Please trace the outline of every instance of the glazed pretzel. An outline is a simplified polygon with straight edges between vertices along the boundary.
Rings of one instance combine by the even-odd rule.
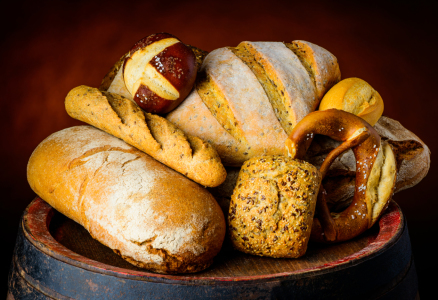
[[[341,213],[330,213],[325,200],[325,190],[321,184],[319,192],[316,209],[316,216],[313,222],[311,240],[322,242],[336,242],[343,241],[353,238],[372,226],[386,207],[393,193],[395,183],[396,169],[395,157],[388,143],[382,143],[379,135],[366,121],[350,113],[335,109],[316,111],[309,114],[298,123],[286,141],[286,154],[299,160],[303,158],[315,134],[319,134],[328,136],[343,143],[328,154],[320,168],[323,179],[332,163],[341,153],[351,148],[356,158],[356,172],[355,193],[351,205]]]

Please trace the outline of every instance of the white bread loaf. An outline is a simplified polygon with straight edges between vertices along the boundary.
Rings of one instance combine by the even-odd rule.
[[[29,161],[27,173],[30,186],[39,196],[60,212],[82,225],[90,232],[91,236],[112,249],[132,264],[153,271],[163,273],[183,273],[203,270],[211,264],[213,258],[221,248],[225,233],[225,221],[221,209],[211,194],[197,184],[122,141],[102,131],[90,126],[79,126],[62,130],[46,138],[34,151]]]
[[[285,140],[295,124],[310,112],[316,109],[321,98],[330,87],[341,79],[337,59],[325,49],[306,41],[295,41],[291,43],[271,42],[242,42],[236,47],[218,48],[205,57],[197,80],[196,87],[181,105],[165,117],[188,134],[200,137],[214,145],[224,165],[239,166],[246,160],[252,157],[265,154],[269,155],[282,154]]]

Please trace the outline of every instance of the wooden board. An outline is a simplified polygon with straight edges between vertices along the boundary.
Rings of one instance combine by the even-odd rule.
[[[167,299],[171,298],[186,299],[256,299],[297,297],[327,299],[345,298],[368,299],[398,295],[403,295],[404,299],[414,299],[417,294],[417,285],[415,269],[413,265],[409,239],[402,212],[393,201],[378,224],[357,238],[343,243],[329,245],[309,244],[306,255],[298,259],[277,259],[254,256],[234,251],[227,242],[210,268],[200,273],[177,275],[167,275],[151,273],[129,264],[107,247],[94,240],[82,226],[58,213],[41,199],[37,198],[29,206],[23,216],[22,230],[23,235],[18,237],[9,283],[11,295],[20,293],[25,285],[33,286],[26,291],[45,294],[57,299],[65,299],[62,297],[104,299]]]

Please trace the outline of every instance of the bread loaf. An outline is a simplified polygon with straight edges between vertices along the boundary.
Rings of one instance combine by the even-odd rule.
[[[115,136],[146,153],[175,170],[195,181],[205,186],[213,187],[219,185],[225,180],[226,172],[216,151],[210,144],[203,141],[199,137],[188,136],[174,125],[162,117],[153,114],[145,113],[133,102],[122,96],[85,86],[80,86],[71,90],[66,97],[65,103],[66,111],[71,117],[83,121]]]
[[[295,124],[310,112],[316,109],[322,96],[331,86],[340,80],[340,72],[336,58],[323,48],[305,41],[295,41],[291,43],[271,42],[242,42],[236,47],[219,48],[208,54],[204,60],[197,80],[196,87],[180,106],[165,117],[187,133],[201,138],[213,144],[226,166],[240,166],[245,160],[258,155],[269,155],[282,154],[285,140]]]
[[[79,126],[62,130],[46,138],[34,151],[28,163],[27,175],[30,186],[38,195],[57,210],[85,227],[94,238],[112,249],[132,264],[158,273],[183,273],[203,270],[211,264],[213,258],[220,250],[225,234],[225,221],[222,211],[211,194],[197,184],[153,159],[148,155],[130,146],[121,140],[91,126]]]

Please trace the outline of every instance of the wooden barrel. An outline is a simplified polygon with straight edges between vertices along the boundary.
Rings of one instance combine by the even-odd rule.
[[[126,262],[108,248],[93,239],[84,228],[59,213],[41,199],[36,198],[24,212],[19,230],[8,282],[8,299],[351,299],[418,299],[418,285],[407,227],[401,210],[395,202],[391,203],[378,224],[356,239],[339,244],[329,245],[310,244],[304,257],[297,259],[277,259],[253,256],[238,252],[225,245],[210,268],[200,273],[179,275],[165,275],[146,272]]]

